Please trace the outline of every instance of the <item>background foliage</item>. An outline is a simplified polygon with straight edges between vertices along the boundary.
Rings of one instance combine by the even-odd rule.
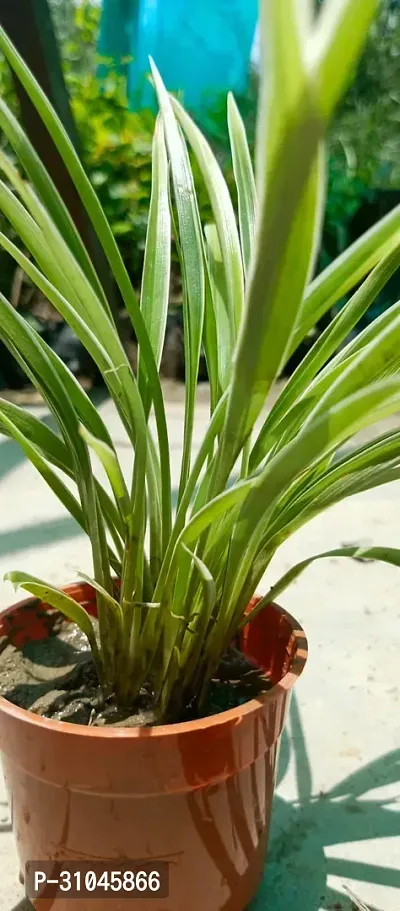
[[[49,0],[62,55],[64,72],[81,143],[80,151],[89,176],[97,191],[134,284],[140,283],[151,182],[151,143],[154,126],[153,111],[132,112],[128,108],[124,78],[106,67],[101,68],[107,74],[99,78],[96,48],[101,6],[91,0],[84,0],[78,6],[67,0]],[[400,114],[400,0],[382,0],[380,14],[373,27],[354,82],[336,115],[330,134],[327,205],[320,264],[324,266],[397,201],[397,192],[400,187],[399,126]],[[226,123],[226,98],[216,98],[208,123],[209,138],[221,162],[230,187],[234,188]],[[257,82],[254,76],[246,96],[237,100],[245,122],[251,145],[254,140]],[[16,109],[10,72],[5,62],[0,60],[0,93]],[[5,254],[1,254],[0,289],[9,295],[15,267]],[[210,216],[206,194],[202,192],[200,176],[194,165],[202,219],[205,223]],[[380,309],[393,300],[395,289],[389,285],[384,299],[380,298],[376,306]]]

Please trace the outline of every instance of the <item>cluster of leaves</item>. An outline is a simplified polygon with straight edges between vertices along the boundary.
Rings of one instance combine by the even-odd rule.
[[[345,497],[400,478],[400,433],[395,430],[342,454],[339,449],[357,433],[400,408],[400,301],[346,345],[348,335],[400,264],[400,205],[314,279],[315,261],[320,242],[325,185],[323,144],[333,112],[347,85],[378,0],[327,0],[316,19],[307,0],[261,0],[261,35],[264,60],[258,119],[255,180],[243,122],[232,95],[228,100],[228,126],[238,205],[238,220],[225,178],[209,143],[176,99],[169,96],[154,65],[153,76],[160,110],[152,146],[152,187],[140,297],[136,294],[109,223],[78,156],[48,100],[1,29],[0,46],[45,123],[67,167],[105,253],[138,339],[138,368],[135,376],[117,332],[104,288],[78,232],[43,165],[11,111],[2,104],[4,133],[18,156],[18,169],[2,154],[2,168],[13,191],[0,180],[0,208],[30,253],[30,259],[3,233],[0,242],[74,330],[100,370],[133,448],[132,479],[124,477],[113,441],[94,404],[54,352],[0,294],[0,337],[44,396],[55,419],[58,434],[13,404],[0,402],[0,428],[20,443],[27,456],[91,539],[100,640],[84,607],[44,582],[15,571],[9,579],[61,610],[80,626],[90,640],[102,685],[131,707],[145,681],[152,687],[162,719],[179,719],[188,704],[200,706],[226,648],[248,619],[247,607],[278,546],[312,517]],[[169,301],[172,231],[175,236],[182,278],[186,377],[183,449],[176,512],[173,516],[168,432],[159,372]],[[339,299],[354,292],[299,365],[269,413],[261,413],[277,375],[304,337]],[[210,382],[211,418],[196,456],[192,451],[200,346],[204,346]],[[271,587],[252,614],[274,599],[314,558],[361,555],[356,547],[343,547],[302,561]],[[202,226],[188,150],[196,159],[214,222]],[[373,546],[361,554],[400,565],[400,550]],[[91,449],[101,462],[107,481],[100,481],[91,464]]]

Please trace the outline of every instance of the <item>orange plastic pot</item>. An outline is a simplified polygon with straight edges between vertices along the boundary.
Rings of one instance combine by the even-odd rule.
[[[303,630],[293,618],[277,606],[271,604],[243,632],[242,648],[272,675],[273,689],[237,708],[202,720],[152,728],[91,728],[45,719],[0,698],[0,742],[7,785],[12,801],[13,822],[22,871],[27,861],[114,861],[118,870],[118,860],[167,861],[169,873],[169,898],[114,897],[37,899],[36,906],[41,911],[112,911],[244,911],[256,891],[263,873],[279,744],[291,690],[307,659],[307,643]],[[31,600],[18,604],[0,616],[0,635],[12,636],[17,645],[49,634],[48,616],[43,604]],[[86,585],[67,586],[66,591],[94,612],[93,591]]]

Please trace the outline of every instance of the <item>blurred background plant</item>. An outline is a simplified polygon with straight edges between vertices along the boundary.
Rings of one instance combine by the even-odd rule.
[[[155,118],[153,111],[134,112],[129,110],[126,89],[126,78],[116,69],[108,68],[104,76],[99,71],[100,58],[97,53],[97,43],[100,23],[101,5],[90,0],[86,0],[78,5],[64,0],[49,0],[61,54],[66,84],[70,97],[72,110],[79,135],[83,162],[104,208],[130,274],[136,282],[140,282],[151,185],[151,147]]]
[[[400,6],[398,0],[382,0],[379,14],[371,29],[368,43],[360,62],[355,80],[338,110],[331,132],[329,154],[329,179],[326,224],[326,248],[329,256],[329,242],[335,247],[334,252],[344,249],[349,241],[349,232],[355,216],[363,206],[375,203],[383,190],[383,196],[400,188],[400,143],[399,132],[400,110]]]
[[[134,285],[140,284],[151,183],[151,145],[155,116],[152,110],[133,111],[129,109],[124,67],[112,67],[109,60],[102,60],[97,53],[101,6],[96,0],[48,0],[62,58],[65,79],[78,132],[82,159],[106,213]],[[373,26],[353,84],[336,115],[330,134],[326,213],[319,267],[324,267],[365,230],[400,200],[400,5],[399,0],[381,0],[380,12]],[[43,319],[43,300],[39,305],[32,289],[5,253],[0,254],[0,289],[33,320]],[[210,141],[217,154],[230,187],[234,191],[226,118],[226,94],[216,97],[205,126]],[[179,272],[177,268],[172,276],[170,321],[176,344],[181,350],[172,357],[177,375],[183,375]],[[237,98],[251,146],[254,142],[257,85],[257,75],[254,71],[246,94]],[[363,320],[370,321],[400,294],[399,279],[395,276]],[[0,60],[0,94],[17,113],[18,108],[9,69],[4,60]],[[196,165],[193,161],[202,221],[210,220],[209,206]]]

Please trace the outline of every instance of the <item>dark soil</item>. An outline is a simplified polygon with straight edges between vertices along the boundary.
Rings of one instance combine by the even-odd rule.
[[[77,627],[59,616],[49,637],[38,641],[31,641],[22,648],[16,648],[6,637],[0,638],[0,694],[14,704],[45,717],[78,724],[99,726],[110,725],[124,727],[158,725],[153,694],[149,688],[144,687],[136,703],[132,708],[121,711],[112,695],[107,697],[100,688],[95,668],[86,638]],[[217,678],[211,682],[207,703],[202,714],[208,716],[233,708],[250,700],[271,687],[271,682],[254,662],[249,661],[238,649],[232,646],[223,656]],[[197,716],[189,705],[182,720],[189,720]]]

